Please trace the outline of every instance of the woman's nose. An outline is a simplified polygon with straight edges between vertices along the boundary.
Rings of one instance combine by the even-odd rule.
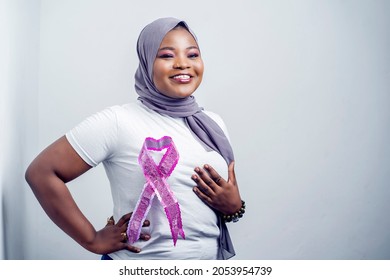
[[[174,69],[184,69],[189,68],[189,64],[185,58],[181,58],[179,57],[175,59],[173,66]]]

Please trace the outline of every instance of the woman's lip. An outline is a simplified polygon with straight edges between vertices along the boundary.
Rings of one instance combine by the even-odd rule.
[[[171,76],[170,78],[177,82],[182,83],[187,83],[191,81],[192,76],[187,74],[179,74],[177,75]]]
[[[184,77],[191,78],[192,76],[190,74],[182,73],[180,74],[173,75],[169,78]]]

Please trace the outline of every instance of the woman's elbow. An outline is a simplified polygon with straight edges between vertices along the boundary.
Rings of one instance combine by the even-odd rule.
[[[36,177],[36,173],[38,173],[35,171],[36,167],[35,168],[34,163],[31,163],[27,168],[25,172],[25,179],[29,186],[32,187],[34,183],[34,178]]]
[[[29,165],[25,172],[25,179],[28,184],[33,190],[39,186],[43,182],[44,178],[48,176],[48,168],[43,165],[40,161],[36,159]]]

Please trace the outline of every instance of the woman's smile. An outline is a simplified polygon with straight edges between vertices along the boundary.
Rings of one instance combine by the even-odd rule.
[[[188,74],[179,74],[172,76],[171,79],[178,83],[182,84],[186,84],[191,82],[191,80],[192,76]]]
[[[162,41],[153,66],[153,81],[159,92],[169,97],[176,98],[184,98],[190,96],[198,87],[202,80],[204,68],[203,62],[201,58],[200,51],[196,42],[192,35],[183,27],[179,27],[169,31]]]

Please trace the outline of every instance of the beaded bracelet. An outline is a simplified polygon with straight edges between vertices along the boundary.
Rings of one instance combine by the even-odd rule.
[[[245,205],[245,201],[241,200],[242,204],[240,209],[236,212],[234,214],[228,215],[223,215],[222,217],[225,222],[236,222],[241,218],[242,218],[245,211],[246,206]]]

